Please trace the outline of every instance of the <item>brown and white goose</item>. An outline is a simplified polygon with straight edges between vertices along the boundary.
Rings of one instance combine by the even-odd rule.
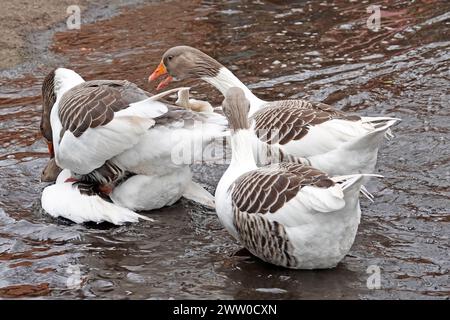
[[[255,143],[262,144],[272,150],[278,150],[280,155],[289,155],[294,157],[285,157],[302,163],[309,164],[330,174],[368,173],[374,171],[379,146],[384,136],[390,135],[390,127],[399,120],[391,117],[363,117],[352,115],[348,115],[325,104],[303,100],[284,100],[269,102],[259,99],[229,70],[217,61],[199,50],[188,46],[178,46],[170,49],[165,52],[159,65],[148,79],[152,81],[167,73],[168,77],[159,84],[158,89],[167,86],[173,79],[199,78],[216,87],[224,96],[231,87],[240,87],[251,104],[249,113],[252,129],[258,138]]]
[[[209,206],[213,206],[213,197],[197,183],[193,182],[190,167],[193,159],[201,158],[202,146],[221,134],[226,128],[226,120],[223,116],[213,113],[197,113],[159,101],[160,95],[149,98],[149,94],[128,81],[110,80],[85,81],[73,70],[58,68],[47,76],[43,85],[44,107],[42,125],[43,134],[50,143],[49,150],[54,156],[56,164],[61,168],[70,170],[71,178],[67,179],[67,183],[79,182],[97,184],[100,192],[109,196],[114,204],[132,210],[150,210],[173,204],[182,196]],[[64,215],[74,217],[77,213],[66,214],[66,208],[76,209],[76,206],[66,206],[55,197],[50,196],[47,191],[43,200],[43,208],[51,208],[53,216]],[[192,151],[188,158],[177,157],[173,150],[192,150],[192,144],[201,145]]]
[[[333,268],[349,251],[354,241],[361,215],[358,196],[364,174],[340,176],[331,176],[311,166],[286,162],[273,164],[258,168],[251,150],[253,136],[247,118],[249,103],[241,88],[231,88],[226,95],[223,104],[223,111],[229,121],[231,132],[232,161],[221,179],[215,193],[217,214],[224,227],[252,253],[267,262],[280,266],[297,269]]]

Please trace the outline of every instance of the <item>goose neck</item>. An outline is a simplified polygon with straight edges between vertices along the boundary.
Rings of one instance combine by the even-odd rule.
[[[227,68],[222,66],[217,74],[213,77],[203,77],[202,79],[212,85],[216,88],[225,96],[227,92],[230,88],[235,87],[241,88],[244,92],[246,97],[250,102],[250,110],[249,115],[251,115],[259,109],[261,105],[266,102],[257,97]]]
[[[241,129],[234,132],[231,137],[232,156],[230,166],[233,170],[237,171],[241,174],[255,169],[257,168],[254,158],[252,144],[253,134],[250,130],[246,129]]]

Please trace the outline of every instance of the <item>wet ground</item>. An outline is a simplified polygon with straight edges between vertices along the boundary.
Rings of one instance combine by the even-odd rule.
[[[130,7],[103,21],[92,24],[83,24],[81,30],[65,31],[63,23],[57,26],[53,37],[50,32],[33,34],[29,40],[37,54],[27,65],[2,73],[0,93],[0,297],[102,298],[158,299],[163,298],[272,298],[276,299],[343,298],[377,299],[398,298],[448,299],[450,295],[449,271],[450,197],[449,183],[450,43],[450,3],[446,1],[384,1],[381,13],[381,29],[375,33],[366,26],[368,1],[250,1],[246,2],[176,1]],[[88,79],[128,79],[149,90],[154,90],[145,80],[166,49],[178,44],[187,44],[200,48],[230,68],[261,97],[267,100],[308,96],[312,99],[329,103],[345,111],[368,115],[384,115],[400,117],[403,121],[394,128],[395,139],[384,143],[380,151],[378,169],[386,178],[371,182],[368,187],[376,197],[373,204],[362,198],[362,220],[356,240],[349,255],[335,269],[322,271],[291,271],[271,266],[251,257],[231,256],[240,247],[221,227],[214,213],[185,201],[150,214],[159,222],[118,227],[69,224],[46,216],[40,208],[40,195],[45,184],[40,183],[40,172],[47,160],[46,148],[38,133],[40,114],[40,84],[47,71],[59,64],[72,68]],[[213,191],[224,167],[205,166],[196,168],[196,177]],[[196,81],[185,81],[185,85],[193,85],[197,96],[218,103],[222,100],[219,93]],[[368,271],[378,267],[381,273],[381,289],[367,288]]]

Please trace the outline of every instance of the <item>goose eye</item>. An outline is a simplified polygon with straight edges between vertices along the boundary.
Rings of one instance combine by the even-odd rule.
[[[173,56],[168,56],[168,59],[169,61],[172,60]]]

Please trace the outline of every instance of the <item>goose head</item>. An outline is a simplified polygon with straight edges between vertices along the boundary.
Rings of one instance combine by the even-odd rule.
[[[168,76],[158,85],[157,90],[164,88],[173,80],[181,80],[189,78],[195,78],[200,79],[212,85],[225,96],[229,89],[233,87],[237,87],[243,90],[247,99],[250,101],[251,109],[249,114],[251,115],[267,102],[265,102],[254,95],[232,72],[210,56],[195,48],[187,46],[177,46],[171,48],[165,52],[160,63],[153,73],[149,77],[149,81],[155,80],[164,75]]]
[[[56,96],[54,82],[55,84],[55,70],[52,70],[44,79],[41,90],[42,94],[42,112],[40,125],[40,129],[42,136],[46,139],[48,143],[52,143],[52,130],[50,120],[50,114],[53,107],[56,101]]]
[[[223,66],[217,61],[201,51],[195,48],[188,46],[177,46],[171,48],[165,52],[159,65],[149,77],[149,81],[155,80],[164,75],[169,75],[158,85],[157,89],[159,90],[167,86],[172,80],[181,80],[189,78],[195,78],[214,77],[218,75]]]
[[[222,104],[222,109],[229,123],[229,125],[232,131],[235,132],[239,130],[245,130],[249,129],[248,115],[250,108],[250,104],[245,95],[244,91],[242,89],[235,87],[231,87],[227,92],[224,100]]]
[[[53,156],[48,162],[41,174],[41,181],[44,182],[53,182],[55,181],[62,170],[56,163],[55,159]]]
[[[50,120],[50,116],[52,108],[56,101],[55,84],[55,68],[45,77],[42,86],[41,90],[42,94],[42,110],[40,126],[40,131],[47,143],[50,158],[47,164],[43,170],[41,174],[41,182],[51,182],[56,181],[56,179],[61,170],[57,165],[54,157],[54,153],[52,139],[52,129]]]

